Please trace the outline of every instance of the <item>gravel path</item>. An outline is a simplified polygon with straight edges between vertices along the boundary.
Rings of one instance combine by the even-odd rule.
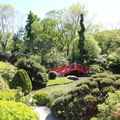
[[[49,108],[45,106],[41,107],[34,107],[34,108],[39,114],[39,116],[40,120],[57,120],[59,119],[54,118],[51,113]]]

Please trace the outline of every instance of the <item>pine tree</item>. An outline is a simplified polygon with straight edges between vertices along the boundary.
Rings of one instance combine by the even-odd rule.
[[[25,27],[26,33],[26,44],[29,50],[29,47],[32,51],[34,48],[33,43],[34,37],[34,33],[32,31],[32,25],[34,21],[38,20],[39,21],[40,20],[37,15],[36,15],[31,11],[30,11],[27,18],[27,22],[26,20],[27,23]]]

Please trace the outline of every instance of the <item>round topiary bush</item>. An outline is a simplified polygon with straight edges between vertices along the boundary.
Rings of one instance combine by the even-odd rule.
[[[9,101],[0,101],[0,120],[9,120],[7,119],[12,120],[39,120],[38,115],[32,108],[24,104],[19,102]]]
[[[48,76],[49,74],[49,79],[55,79],[57,76],[57,72],[53,71],[49,71]]]
[[[94,81],[90,81],[92,82],[89,82],[89,87],[92,88],[97,88],[98,87],[98,83]]]
[[[42,106],[46,105],[49,106],[51,103],[53,98],[51,94],[47,91],[40,90],[42,91],[38,91],[34,93],[32,97],[34,102],[38,105],[44,105]]]
[[[92,88],[91,94],[94,96],[100,96],[101,94],[101,90],[100,92],[99,88],[94,88],[93,90]]]
[[[100,83],[102,87],[104,87],[113,85],[113,80],[111,79],[103,79]]]
[[[32,89],[32,84],[30,79],[26,71],[22,69],[18,70],[11,82],[10,85],[10,87],[16,89],[17,87],[21,87],[23,92],[26,94],[28,94]]]
[[[105,87],[101,90],[102,92],[103,97],[105,95],[109,92],[115,92],[117,90],[112,86],[107,86],[109,87]]]

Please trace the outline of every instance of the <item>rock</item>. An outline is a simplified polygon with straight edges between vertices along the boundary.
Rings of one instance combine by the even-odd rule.
[[[70,75],[66,77],[67,79],[74,80],[79,80],[79,78],[78,77],[73,75]]]

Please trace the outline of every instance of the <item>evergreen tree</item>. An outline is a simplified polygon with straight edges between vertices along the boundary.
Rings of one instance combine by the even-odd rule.
[[[26,44],[28,48],[29,49],[30,48],[33,52],[34,47],[33,44],[34,37],[34,33],[32,31],[32,26],[33,22],[37,20],[38,22],[39,20],[39,19],[37,15],[36,15],[31,11],[30,11],[27,18],[27,22],[26,20],[27,23],[25,27],[26,33]]]
[[[85,61],[84,62],[85,58],[84,59],[85,55],[84,56],[85,52],[84,47],[85,36],[84,38],[85,27],[83,22],[84,22],[83,14],[81,14],[81,18],[80,23],[81,30],[79,32],[78,30],[79,38],[80,38],[78,46],[80,54],[80,61],[83,65]]]

